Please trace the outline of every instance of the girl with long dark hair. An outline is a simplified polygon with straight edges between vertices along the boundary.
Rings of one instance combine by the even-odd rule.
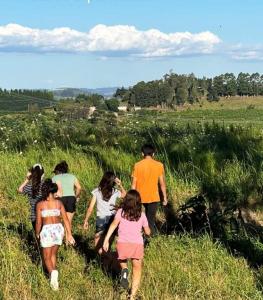
[[[43,257],[45,265],[50,276],[50,285],[53,290],[58,290],[59,286],[58,281],[58,272],[56,267],[57,259],[57,253],[60,245],[62,245],[64,234],[64,228],[61,222],[62,218],[66,229],[67,234],[66,237],[68,243],[74,245],[75,242],[71,232],[70,224],[67,217],[65,209],[61,201],[58,200],[54,197],[58,190],[57,184],[53,183],[51,179],[48,179],[43,182],[41,190],[42,196],[42,201],[37,203],[36,212],[36,237],[40,240],[40,244],[43,250]]]
[[[31,210],[30,217],[32,225],[35,231],[36,215],[36,203],[42,199],[41,192],[41,187],[43,182],[44,174],[44,169],[41,164],[37,163],[32,166],[29,170],[23,183],[19,186],[18,191],[20,193],[27,195],[28,199],[30,203]]]
[[[146,216],[144,212],[142,212],[142,207],[140,194],[135,190],[128,191],[115,216],[114,220],[110,226],[103,243],[103,248],[106,253],[109,249],[109,242],[112,235],[116,228],[118,228],[117,253],[121,268],[121,278],[120,283],[122,287],[128,289],[129,284],[128,279],[128,269],[127,260],[131,258],[132,264],[132,282],[130,299],[135,299],[140,283],[142,268],[142,264],[144,253],[144,249],[142,233],[142,228],[146,235],[150,235],[150,230]]]
[[[126,192],[122,185],[121,181],[116,176],[113,172],[107,170],[104,174],[100,182],[98,187],[91,192],[93,196],[91,200],[88,208],[86,214],[83,227],[88,230],[89,224],[88,222],[96,203],[96,224],[95,243],[95,247],[100,255],[102,252],[102,245],[104,234],[112,220],[115,213],[115,208],[117,199],[125,196]],[[117,185],[119,189],[115,188],[115,185]]]

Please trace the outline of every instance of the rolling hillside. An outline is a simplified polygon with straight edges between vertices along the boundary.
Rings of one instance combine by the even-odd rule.
[[[1,94],[0,95],[0,111],[3,112],[19,112],[31,110],[37,110],[37,109],[51,106],[56,103],[56,101],[51,99],[47,99],[43,98],[24,95],[22,95],[14,93],[3,93]]]

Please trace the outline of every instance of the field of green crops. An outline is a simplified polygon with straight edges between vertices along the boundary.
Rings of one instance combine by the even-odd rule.
[[[165,164],[170,206],[166,210],[160,207],[158,214],[159,235],[154,237],[146,250],[142,283],[140,290],[141,299],[232,299],[263,299],[263,234],[261,229],[263,180],[263,134],[262,130],[263,110],[259,108],[241,108],[233,110],[198,108],[173,112],[142,111],[120,116],[102,112],[89,119],[70,120],[58,114],[30,114],[2,116],[0,120],[0,259],[0,299],[105,299],[127,299],[118,287],[118,281],[111,271],[114,265],[105,270],[93,251],[94,217],[91,228],[87,233],[81,229],[90,192],[96,186],[103,171],[111,169],[119,175],[128,190],[132,165],[140,158],[140,146],[145,142],[152,142],[157,147],[157,158]],[[80,180],[84,190],[79,203],[73,229],[77,244],[74,248],[61,247],[59,254],[60,292],[51,291],[46,277],[42,269],[38,250],[35,245],[29,218],[29,205],[26,198],[17,194],[16,189],[23,179],[28,168],[35,162],[40,162],[44,165],[47,177],[51,176],[54,165],[62,159],[67,161],[71,170]],[[204,198],[202,206],[197,206],[197,196]]]

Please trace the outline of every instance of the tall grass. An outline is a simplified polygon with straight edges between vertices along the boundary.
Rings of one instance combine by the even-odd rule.
[[[85,154],[81,151],[55,148],[50,151],[38,149],[29,150],[21,155],[17,153],[0,153],[1,166],[0,171],[0,188],[1,192],[0,209],[0,286],[4,299],[118,299],[124,295],[116,288],[116,280],[102,270],[100,263],[92,253],[93,243],[93,222],[90,231],[84,232],[81,228],[88,198],[91,190],[97,185],[105,167],[110,168],[124,175],[125,187],[129,188],[129,183],[130,166],[138,157],[112,149],[101,149]],[[182,236],[160,236],[153,238],[149,246],[146,250],[142,284],[140,291],[142,299],[249,299],[262,299],[262,295],[257,286],[257,280],[244,259],[232,257],[219,243],[214,244],[208,235],[194,239],[186,235]],[[74,248],[65,249],[63,245],[59,251],[60,291],[56,293],[50,290],[48,280],[42,270],[38,252],[34,246],[29,219],[29,206],[25,197],[17,195],[16,190],[26,173],[27,168],[37,161],[42,163],[45,167],[47,176],[51,175],[54,165],[63,158],[68,161],[71,171],[77,175],[86,191],[83,195],[78,207],[74,225],[74,234],[79,244]],[[193,193],[198,187],[196,182],[187,181],[169,169],[168,181],[169,189],[173,190],[173,200],[180,201]]]

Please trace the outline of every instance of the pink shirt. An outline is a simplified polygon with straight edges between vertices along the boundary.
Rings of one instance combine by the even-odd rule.
[[[146,216],[144,212],[142,212],[141,216],[138,221],[130,221],[126,219],[121,216],[122,212],[122,209],[119,209],[115,215],[115,219],[121,223],[119,223],[118,232],[118,242],[121,243],[128,243],[143,244],[142,229],[144,227],[148,227],[148,222]]]

